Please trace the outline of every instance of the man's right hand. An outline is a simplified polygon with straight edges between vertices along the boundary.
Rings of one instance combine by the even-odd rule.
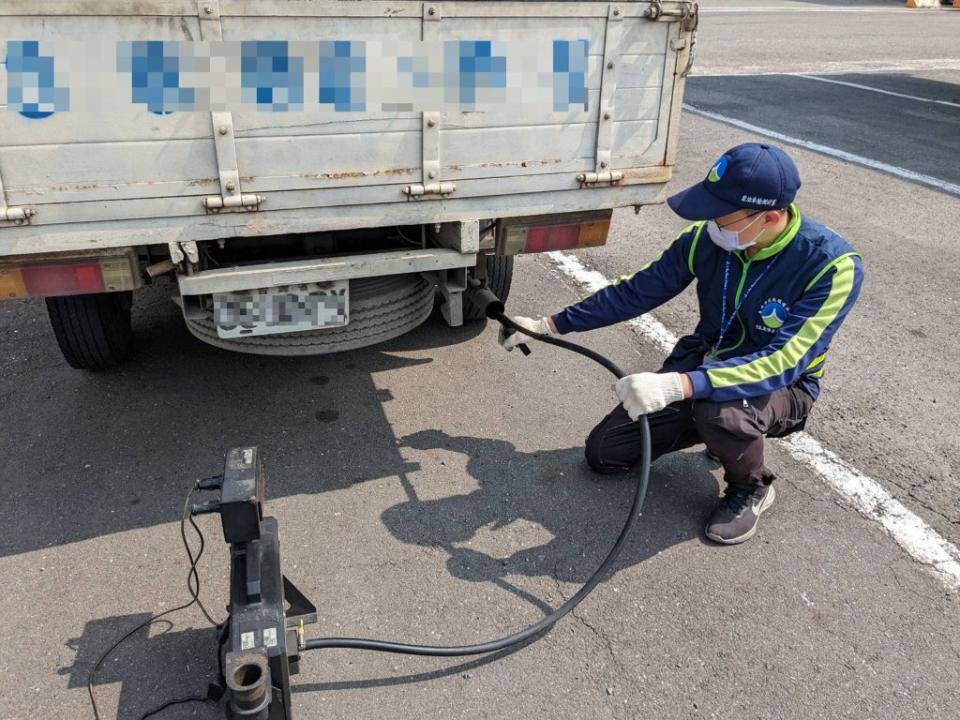
[[[538,320],[521,316],[516,316],[511,318],[517,324],[535,333],[547,335],[556,335],[557,333],[553,331],[547,318],[542,318]],[[518,345],[530,342],[531,338],[517,331],[511,330],[501,326],[499,333],[499,342],[501,346],[510,351]]]

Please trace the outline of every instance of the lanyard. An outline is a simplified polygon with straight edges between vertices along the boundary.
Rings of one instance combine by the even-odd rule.
[[[725,336],[745,301],[752,291],[779,257],[778,253],[763,269],[742,295],[735,306],[729,320],[726,315],[727,307],[727,298],[729,286],[729,273],[732,260],[733,252],[728,252],[724,268],[722,296],[720,334],[710,356],[716,357],[720,344]]]

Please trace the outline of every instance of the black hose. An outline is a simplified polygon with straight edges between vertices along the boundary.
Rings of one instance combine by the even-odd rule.
[[[561,606],[530,627],[502,638],[483,643],[461,646],[431,646],[355,638],[319,638],[306,641],[303,650],[330,648],[350,648],[404,654],[435,656],[465,656],[491,653],[523,643],[545,632],[577,606],[601,581],[620,555],[626,540],[639,518],[647,490],[650,468],[651,443],[649,426],[646,416],[640,416],[641,427],[642,461],[636,489],[626,522],[612,548],[598,569],[578,591]],[[575,352],[597,362],[618,378],[624,377],[623,371],[609,359],[592,350],[562,339],[532,332],[519,325],[503,313],[503,305],[498,300],[496,305],[487,305],[486,313],[489,317],[498,321],[505,327],[543,342]]]
[[[519,325],[502,312],[494,311],[489,316],[508,328],[534,338],[542,342],[572,351],[590,359],[605,368],[619,380],[626,375],[622,369],[605,356],[591,349],[569,341],[552,336],[532,332]]]

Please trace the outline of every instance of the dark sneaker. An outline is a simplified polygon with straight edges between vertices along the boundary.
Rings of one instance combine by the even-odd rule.
[[[772,505],[775,498],[775,489],[771,486],[751,486],[729,485],[707,522],[705,533],[708,538],[718,543],[731,545],[744,542],[752,537],[756,531],[760,515]]]

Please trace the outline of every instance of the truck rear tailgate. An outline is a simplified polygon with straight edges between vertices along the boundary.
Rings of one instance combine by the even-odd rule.
[[[239,236],[530,215],[649,203],[659,199],[673,164],[683,83],[696,18],[690,2],[457,2],[262,0],[160,0],[83,2],[79,0],[0,0],[0,39],[7,47],[7,72],[0,72],[0,96],[7,104],[0,119],[0,255],[212,239]],[[275,79],[262,80],[274,93],[222,111],[157,108],[136,95],[136,67],[127,73],[118,61],[124,42],[138,52],[156,50],[159,41],[166,62],[189,47],[222,49],[221,40],[241,42],[284,70],[282,98]],[[436,80],[452,47],[459,63],[455,102],[433,111],[389,101],[378,69],[390,67],[417,88],[417,59],[408,73],[400,57],[419,52]],[[543,104],[543,91],[515,86],[552,72],[552,108]],[[325,95],[325,67],[337,72],[336,96]],[[84,88],[93,69],[104,79],[97,93]],[[14,72],[41,63],[48,72]],[[179,88],[191,77],[180,66]],[[29,105],[39,96],[53,105]]]

